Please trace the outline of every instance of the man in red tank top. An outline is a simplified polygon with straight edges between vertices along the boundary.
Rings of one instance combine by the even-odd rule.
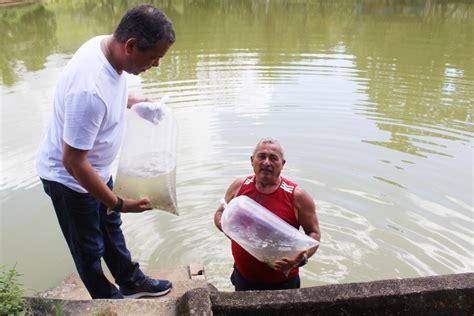
[[[280,176],[285,163],[282,147],[278,140],[271,138],[264,138],[258,142],[251,158],[252,166],[255,174],[247,177],[237,179],[228,187],[225,198],[227,204],[236,196],[245,195],[251,198],[297,229],[302,226],[306,234],[316,240],[320,240],[320,231],[316,211],[315,203],[308,193],[294,183]],[[317,247],[302,252],[293,258],[282,258],[276,261],[270,266],[258,260],[232,240],[232,252],[234,259],[234,269],[231,279],[236,291],[255,290],[270,290],[300,288],[299,267],[305,264],[317,249]],[[214,219],[216,225],[222,232],[221,219],[225,205],[221,205],[216,212]],[[288,276],[282,271],[289,271]]]

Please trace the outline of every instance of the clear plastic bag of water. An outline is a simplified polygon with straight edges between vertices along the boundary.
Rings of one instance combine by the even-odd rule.
[[[257,259],[272,266],[275,260],[280,260],[284,257],[289,258],[293,258],[303,251],[318,246],[319,242],[301,232],[249,197],[243,195],[234,198],[225,208],[221,219],[221,223],[224,233]]]
[[[136,112],[133,107],[127,113],[127,126],[120,156],[117,174],[114,186],[114,192],[123,198],[140,199],[145,197],[150,198],[150,207],[178,215],[176,192],[176,158],[177,124],[171,109],[167,108],[158,122],[145,119]],[[162,108],[165,104],[159,104]]]

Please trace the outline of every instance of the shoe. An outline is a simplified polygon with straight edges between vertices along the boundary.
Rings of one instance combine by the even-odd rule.
[[[146,296],[150,296],[155,297],[162,296],[170,292],[172,287],[172,283],[167,280],[163,280],[153,279],[145,275],[145,280],[139,285],[133,288],[126,287],[124,286],[120,286],[120,292],[123,294],[124,298],[129,298],[134,299]]]

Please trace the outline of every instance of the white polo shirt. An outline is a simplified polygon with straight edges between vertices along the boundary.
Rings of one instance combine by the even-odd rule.
[[[79,48],[65,68],[60,78],[55,92],[53,113],[48,129],[40,147],[36,163],[38,175],[42,178],[61,183],[78,192],[87,192],[68,172],[62,163],[63,149],[64,143],[81,150],[89,150],[88,159],[92,166],[105,183],[111,177],[111,166],[118,153],[123,138],[125,122],[124,117],[128,98],[128,94],[125,73],[119,75],[107,60],[100,47],[101,40],[107,36],[98,36],[88,41]]]

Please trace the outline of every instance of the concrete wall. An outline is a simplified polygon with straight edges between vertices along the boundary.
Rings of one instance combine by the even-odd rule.
[[[229,293],[225,292],[211,292],[212,311],[214,315],[367,315],[474,315],[474,273],[394,280],[385,280],[372,282],[330,285],[284,291],[258,291]]]
[[[62,315],[195,315],[203,316],[212,315],[332,315],[474,315],[474,273],[466,273],[408,279],[388,280],[361,283],[339,284],[283,291],[220,292],[204,280],[191,280],[181,286],[177,283],[174,295],[155,299],[123,300],[77,300],[28,298],[29,311],[35,315],[53,315],[59,310]]]

